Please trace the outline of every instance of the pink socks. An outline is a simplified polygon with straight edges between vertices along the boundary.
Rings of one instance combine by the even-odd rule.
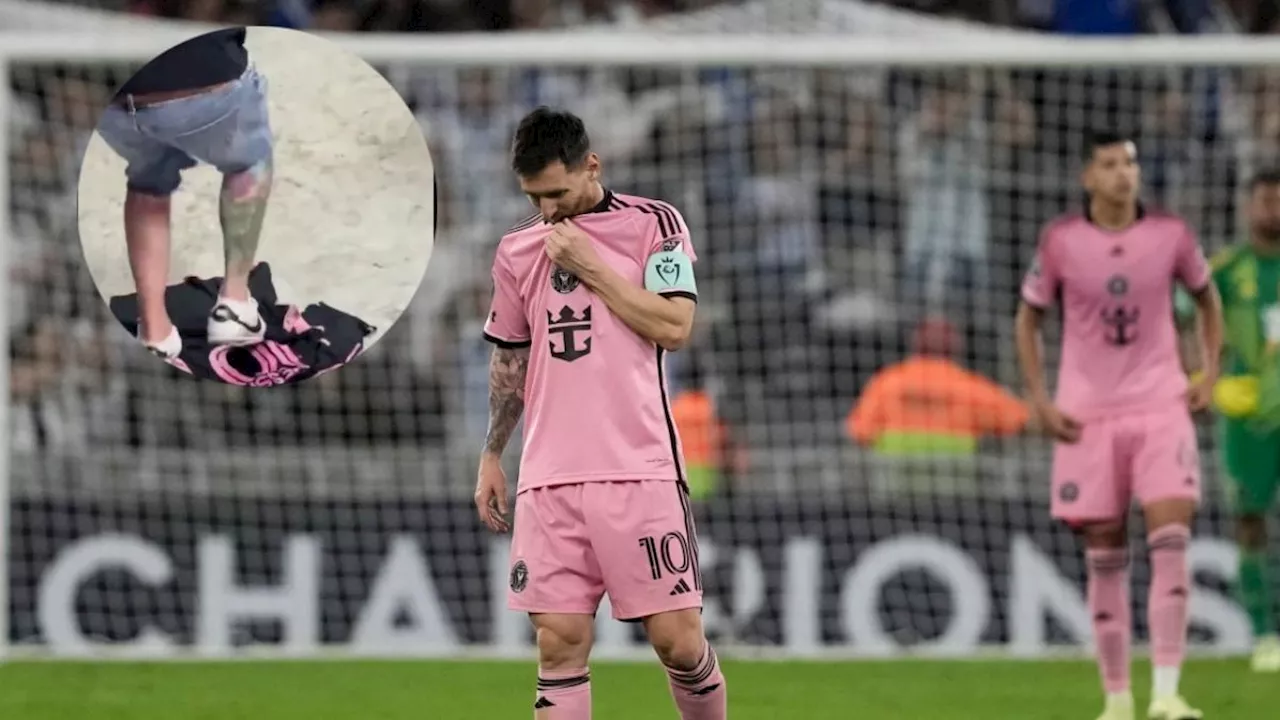
[[[565,671],[540,671],[537,686],[537,698],[534,703],[535,713],[535,720],[590,720],[592,715],[591,698],[590,675],[587,667]]]
[[[1086,552],[1087,570],[1087,601],[1092,620],[1098,663],[1104,689],[1108,694],[1127,693],[1130,689],[1130,663],[1132,636],[1129,560],[1127,549],[1091,549]]]

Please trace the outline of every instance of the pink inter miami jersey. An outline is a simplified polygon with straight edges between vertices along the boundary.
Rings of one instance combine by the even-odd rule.
[[[1136,223],[1121,232],[1099,228],[1085,215],[1068,216],[1048,224],[1042,233],[1037,257],[1023,284],[1022,297],[1029,304],[1043,309],[1060,300],[1063,311],[1063,338],[1056,401],[1065,412],[1084,418],[1138,412],[1165,406],[1179,398],[1187,389],[1187,380],[1180,361],[1172,306],[1176,280],[1193,292],[1203,290],[1210,280],[1210,269],[1193,232],[1184,221],[1174,216],[1142,211]]]
[[[545,240],[552,228],[538,215],[515,227],[501,240],[493,266],[494,297],[485,329],[486,338],[500,346],[531,346],[525,392],[525,433],[518,491],[544,486],[589,481],[646,480],[682,480],[683,462],[678,436],[670,415],[661,349],[634,332],[576,277],[554,266],[545,253]],[[591,237],[602,260],[637,286],[643,286],[647,261],[653,253],[681,251],[696,260],[683,217],[671,206],[663,202],[608,192],[592,211],[574,218],[574,222]]]

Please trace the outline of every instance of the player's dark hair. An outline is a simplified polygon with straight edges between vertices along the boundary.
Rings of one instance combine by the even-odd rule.
[[[511,167],[517,175],[526,178],[537,175],[547,167],[558,161],[564,164],[566,168],[576,168],[585,161],[590,151],[590,141],[582,119],[571,113],[542,106],[527,115],[520,121],[513,140]]]
[[[1251,193],[1261,187],[1271,187],[1280,186],[1280,167],[1271,167],[1256,172],[1251,178],[1248,187]]]
[[[1132,141],[1132,137],[1118,131],[1109,129],[1096,129],[1089,132],[1082,150],[1082,160],[1090,161],[1098,149]]]

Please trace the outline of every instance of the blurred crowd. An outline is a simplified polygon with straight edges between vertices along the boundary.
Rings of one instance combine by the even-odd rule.
[[[61,0],[66,3],[150,16],[218,23],[279,26],[300,29],[363,32],[426,32],[501,31],[574,27],[589,23],[630,23],[676,13],[695,11],[716,5],[735,4],[736,0],[268,0]],[[1125,34],[1172,31],[1186,33],[1218,31],[1262,32],[1274,22],[1278,4],[1273,0],[1118,0],[1103,2],[1090,0],[871,0],[876,4],[985,23],[1062,32]]]
[[[217,23],[271,25],[301,29],[361,32],[439,32],[528,30],[574,27],[592,23],[634,23],[669,14],[695,11],[718,5],[735,4],[735,0],[275,0],[267,3],[256,0],[65,0],[71,3],[107,8],[143,15]],[[1278,3],[1272,0],[1038,0],[872,0],[876,4],[984,23],[1072,33],[1133,34],[1151,32],[1195,33],[1216,31],[1265,32],[1275,21]]]
[[[263,392],[201,384],[158,368],[110,320],[79,258],[74,199],[78,165],[102,104],[131,68],[16,67],[11,79],[18,98],[11,116],[11,384],[15,447],[84,448],[98,443],[195,448],[298,442],[364,444],[400,442],[474,450],[486,424],[488,350],[480,335],[489,293],[489,259],[503,230],[530,212],[507,168],[507,146],[515,118],[540,103],[567,107],[582,115],[605,162],[606,183],[621,191],[664,199],[680,208],[694,232],[703,298],[695,343],[670,361],[675,392],[708,391],[727,424],[754,439],[781,444],[845,442],[843,418],[873,373],[907,355],[912,328],[941,318],[959,332],[956,360],[981,376],[1014,384],[1008,330],[1020,277],[1042,222],[1081,203],[1074,170],[1086,128],[1106,124],[1137,135],[1152,201],[1186,214],[1212,247],[1235,239],[1238,183],[1254,166],[1280,156],[1280,70],[969,71],[730,69],[383,69],[422,121],[437,165],[439,225],[436,256],[414,308],[362,361],[299,388]],[[593,22],[638,23],[735,3],[700,0],[283,0],[271,4],[234,0],[119,2],[120,11],[208,21],[280,25],[307,29],[409,32],[556,28]],[[1022,0],[905,0],[891,4],[967,19],[1077,33],[1196,32],[1280,32],[1280,15],[1274,2]]]
[[[104,7],[141,15],[205,22],[251,25],[268,25],[291,28],[343,32],[447,32],[532,30],[581,26],[588,23],[640,21],[660,15],[703,8],[725,2],[721,0],[306,0],[280,0],[262,3],[256,0],[72,0],[76,4]]]

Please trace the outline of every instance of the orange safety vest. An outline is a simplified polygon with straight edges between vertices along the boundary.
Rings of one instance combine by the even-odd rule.
[[[713,493],[717,487],[724,464],[726,429],[717,416],[712,398],[704,391],[692,390],[683,392],[676,396],[671,405],[673,420],[681,438],[691,494],[697,500]]]
[[[1021,431],[1029,419],[1029,410],[1022,401],[992,381],[944,359],[920,356],[911,358],[882,370],[873,377],[846,420],[846,431],[853,440],[888,454],[915,454],[941,452],[968,454],[974,452],[981,437],[992,435],[1011,435]]]

